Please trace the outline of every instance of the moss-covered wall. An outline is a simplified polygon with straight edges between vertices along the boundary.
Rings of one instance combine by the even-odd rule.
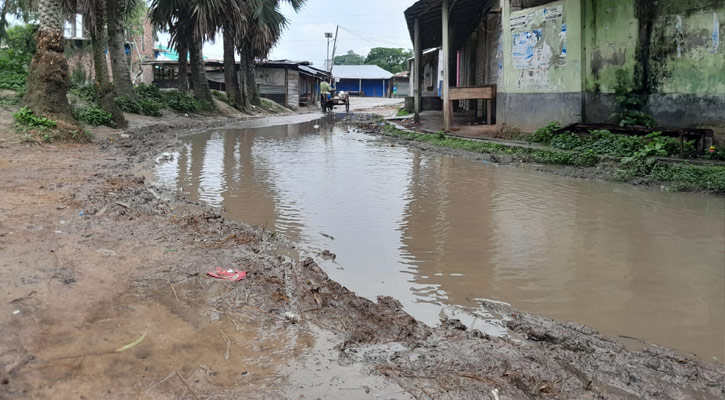
[[[638,27],[633,0],[591,0],[586,3],[586,22],[584,32],[587,54],[585,62],[585,68],[586,74],[585,87],[587,91],[610,93],[614,92],[617,71],[623,69],[627,71],[629,76],[633,76],[637,59],[636,52],[638,36]]]
[[[685,0],[671,1],[631,0],[587,0],[585,16],[586,23],[583,30],[586,46],[585,89],[589,92],[613,93],[616,85],[616,70],[624,69],[640,92],[650,94],[725,94],[725,40],[720,40],[725,34],[725,12],[725,0]]]

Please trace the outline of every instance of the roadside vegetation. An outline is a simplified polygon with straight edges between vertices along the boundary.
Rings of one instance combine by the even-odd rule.
[[[580,167],[601,167],[611,170],[611,176],[614,180],[665,185],[671,190],[680,191],[698,191],[718,193],[725,193],[725,166],[715,165],[688,165],[686,159],[679,162],[667,162],[663,159],[679,156],[680,144],[677,139],[665,137],[658,133],[642,136],[617,135],[605,130],[593,131],[586,135],[570,133],[553,134],[559,127],[557,123],[551,123],[529,136],[529,142],[540,145],[535,147],[519,146],[446,136],[442,131],[435,134],[423,134],[401,130],[391,125],[386,125],[383,130],[386,135],[401,139],[428,143],[438,146],[485,154],[509,156],[516,161]],[[698,159],[720,160],[725,154],[720,148]],[[686,150],[694,150],[693,143],[686,143]]]

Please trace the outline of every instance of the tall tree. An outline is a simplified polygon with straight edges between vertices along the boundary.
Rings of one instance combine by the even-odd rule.
[[[371,50],[366,59],[365,64],[376,65],[392,73],[398,73],[407,70],[407,60],[412,57],[412,51],[399,48],[382,48],[378,47]]]
[[[334,59],[334,65],[361,65],[365,64],[365,57],[362,56],[355,53],[354,51],[350,50],[344,55],[336,56]]]
[[[102,94],[110,90],[110,80],[105,51],[107,46],[106,21],[106,0],[79,0],[77,9],[82,13],[84,26],[88,31],[90,36],[91,42],[94,72],[94,81],[98,86]]]
[[[195,97],[211,102],[212,98],[206,75],[202,51],[203,42],[214,38],[217,32],[222,29],[227,18],[237,19],[243,17],[241,7],[244,2],[240,0],[152,0],[149,12],[152,23],[168,28],[171,37],[170,44],[178,50],[181,42],[188,43],[189,47],[192,82]]]
[[[242,79],[243,83],[242,95],[242,103],[246,107],[250,104],[261,105],[261,99],[258,92],[255,79],[255,59],[261,59],[266,58],[271,50],[281,37],[284,30],[288,26],[288,21],[280,11],[280,4],[287,3],[298,13],[307,0],[252,0],[247,10],[248,14],[245,28],[241,32],[240,44],[239,48]]]
[[[37,37],[37,51],[31,62],[27,82],[27,90],[23,102],[37,113],[52,115],[56,118],[68,121],[73,121],[70,105],[66,97],[69,86],[69,74],[68,65],[64,53],[65,40],[63,34],[64,12],[61,1],[53,0],[38,0],[39,27]]]
[[[126,95],[135,99],[135,94],[131,77],[130,67],[125,47],[124,16],[128,14],[136,5],[135,0],[107,0],[106,6],[107,18],[108,47],[111,63],[111,67],[113,78],[113,84],[117,95],[121,96]]]

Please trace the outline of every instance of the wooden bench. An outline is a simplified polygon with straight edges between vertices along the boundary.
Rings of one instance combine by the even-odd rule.
[[[493,104],[496,96],[496,85],[482,85],[484,86],[466,87],[449,87],[449,102],[448,106],[450,110],[450,115],[453,116],[452,107],[452,102],[458,100],[483,100],[486,102],[487,112],[487,124],[492,125]]]

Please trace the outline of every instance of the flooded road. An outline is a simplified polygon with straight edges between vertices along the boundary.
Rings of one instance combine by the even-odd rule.
[[[261,226],[295,240],[313,252],[328,249],[337,255],[336,261],[323,264],[330,277],[363,296],[391,295],[401,301],[410,314],[432,325],[443,315],[466,311],[488,317],[479,308],[479,299],[497,300],[543,316],[584,323],[608,335],[631,337],[700,356],[704,360],[725,358],[725,199],[716,196],[666,193],[624,185],[568,179],[523,168],[506,167],[413,150],[316,120],[303,124],[238,130],[230,129],[209,132],[181,139],[185,146],[170,161],[159,164],[154,172],[159,182],[179,189],[189,199],[225,208],[228,217]]]

